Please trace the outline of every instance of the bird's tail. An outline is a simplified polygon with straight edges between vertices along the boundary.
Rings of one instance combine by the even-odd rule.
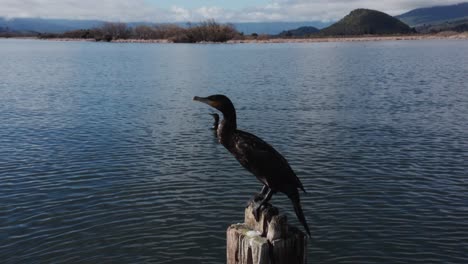
[[[308,235],[311,236],[311,234],[301,206],[300,202],[300,198],[299,193],[296,188],[294,191],[289,193],[288,196],[292,202],[295,212],[296,215],[301,224],[303,225]]]

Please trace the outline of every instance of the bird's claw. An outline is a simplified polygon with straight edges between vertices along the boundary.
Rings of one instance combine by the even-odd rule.
[[[260,217],[260,210],[262,205],[260,204],[255,203],[255,206],[254,204],[252,212],[254,216],[256,221],[258,222]]]
[[[263,195],[260,194],[256,194],[247,202],[246,207],[249,207],[252,203],[255,207],[257,203],[258,202],[264,199]]]

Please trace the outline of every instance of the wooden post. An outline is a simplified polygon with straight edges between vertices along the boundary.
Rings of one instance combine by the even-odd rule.
[[[245,216],[244,223],[231,225],[227,230],[227,264],[303,264],[307,263],[307,238],[303,232],[296,228],[288,225],[286,215],[279,215],[278,209],[267,203],[262,209],[260,215],[258,223],[255,219],[252,213],[252,208],[250,205],[245,211]]]

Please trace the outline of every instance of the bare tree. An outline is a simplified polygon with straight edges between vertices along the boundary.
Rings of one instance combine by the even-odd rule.
[[[105,22],[101,28],[100,28],[102,33],[105,40],[110,41],[114,39],[127,39],[131,36],[131,31],[125,23],[115,23]]]
[[[152,27],[144,25],[140,25],[140,26],[135,27],[134,32],[136,38],[141,39],[155,39],[157,38],[155,29]]]
[[[131,37],[139,39],[167,39],[174,42],[192,43],[199,42],[224,42],[236,38],[242,38],[242,34],[239,33],[232,24],[220,24],[212,20],[207,20],[195,25],[189,24],[185,28],[175,24],[163,24],[151,26],[145,25],[139,25],[132,29],[124,23],[105,23],[100,27],[92,29],[68,31],[62,34],[44,35],[45,38],[57,37],[76,38],[93,38],[97,41],[111,41],[117,39],[127,39]]]
[[[195,26],[187,28],[185,31],[185,35],[175,41],[178,42],[189,42],[191,43],[204,41],[211,42],[224,42],[234,38],[239,35],[239,33],[232,24],[220,24],[212,20],[207,20],[202,22]]]

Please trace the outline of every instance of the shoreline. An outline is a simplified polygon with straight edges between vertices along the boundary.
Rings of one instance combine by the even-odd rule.
[[[295,38],[288,39],[280,38],[276,38],[261,40],[256,39],[248,40],[231,40],[226,43],[230,43],[234,44],[241,43],[310,43],[333,42],[354,42],[385,41],[416,40],[441,40],[445,39],[460,40],[468,40],[468,32],[464,32],[462,33],[454,33],[422,35],[411,35],[389,36],[360,36],[338,37]]]
[[[412,40],[441,40],[445,39],[456,40],[468,40],[468,32],[464,32],[460,33],[456,32],[441,32],[436,34],[426,34],[383,36],[354,36],[332,37],[293,38],[280,38],[258,39],[248,39],[230,40],[226,42],[208,42],[186,43],[187,44],[250,44],[248,43],[259,44],[286,43],[310,43],[333,42],[350,42],[389,41]],[[111,43],[137,43],[160,44],[179,44],[173,42],[168,39],[151,39],[147,40],[143,39],[119,39],[111,41]],[[42,39],[34,37],[13,37],[9,39],[34,39],[48,41],[75,42],[97,42],[93,39],[58,38],[44,38]]]

